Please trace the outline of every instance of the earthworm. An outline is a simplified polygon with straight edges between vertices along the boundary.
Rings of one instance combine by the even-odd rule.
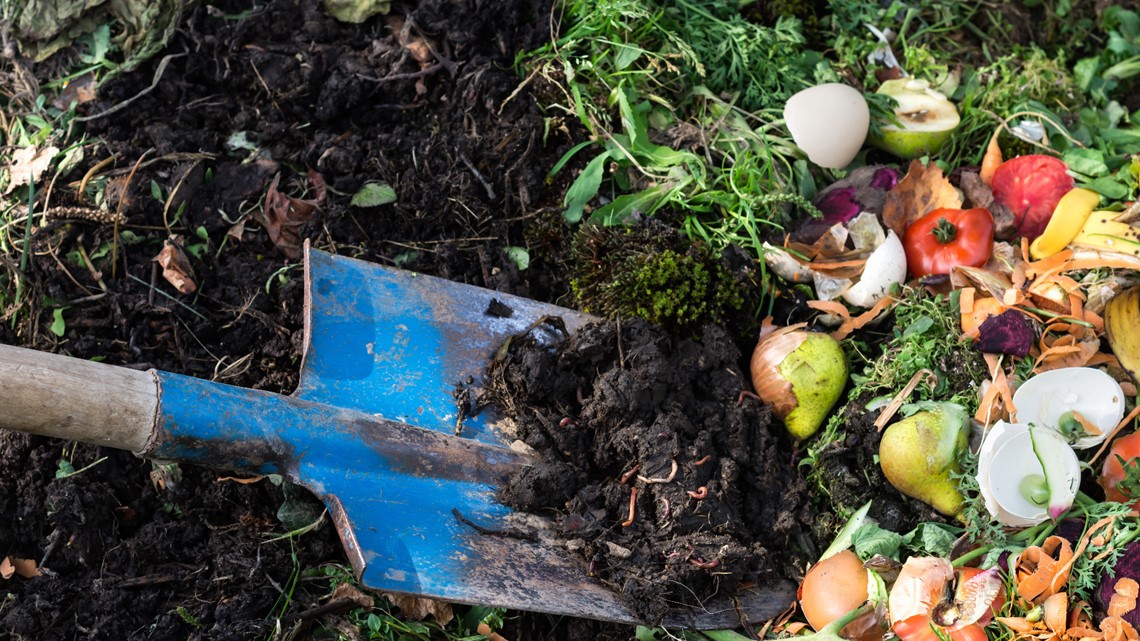
[[[754,399],[758,401],[763,402],[758,395],[748,390],[742,390],[738,396],[737,403],[736,403],[738,407],[743,405],[745,398],[749,398]]]
[[[628,527],[634,522],[636,505],[636,501],[638,490],[636,486],[631,488],[631,493],[629,507],[629,514],[627,519],[621,523],[622,527]]]
[[[701,500],[707,498],[709,492],[707,486],[701,486],[695,491],[687,491],[687,494],[692,498],[697,500]]]
[[[704,561],[697,558],[690,558],[689,562],[696,567],[700,569],[714,569],[720,565],[720,559],[714,559],[710,561]]]
[[[581,385],[576,388],[576,398],[580,406],[581,405],[585,405],[587,400],[586,396],[585,398]]]
[[[559,424],[559,428],[565,428],[571,426],[575,424],[574,420],[568,416],[563,418],[562,418]]]
[[[666,498],[662,497],[658,499],[663,503],[663,512],[662,519],[667,520],[671,517],[671,506],[669,500]]]
[[[638,479],[644,483],[649,484],[669,483],[673,481],[678,471],[679,467],[676,459],[671,459],[671,472],[667,477],[659,478],[649,478],[642,476],[638,476]]]
[[[712,458],[712,454],[706,454],[705,456],[698,460],[694,462],[694,466],[701,466],[708,462]]]
[[[628,471],[623,474],[622,475],[619,480],[623,484],[627,483],[636,473],[640,468],[640,463],[637,463]]]

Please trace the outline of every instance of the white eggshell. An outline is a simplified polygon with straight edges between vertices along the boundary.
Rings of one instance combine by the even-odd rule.
[[[1056,428],[1060,416],[1068,411],[1077,411],[1100,430],[1102,434],[1081,438],[1072,446],[1081,450],[1101,444],[1123,417],[1125,412],[1125,395],[1119,383],[1108,374],[1098,369],[1087,367],[1070,367],[1045,372],[1030,378],[1017,389],[1013,397],[1013,403],[1017,410],[1018,423],[1043,425]]]
[[[1028,527],[1049,519],[1048,506],[1037,506],[1021,495],[1021,481],[1028,476],[1043,473],[1042,467],[1034,451],[1028,425],[1019,423],[1011,424],[999,420],[986,436],[979,453],[978,484],[988,511],[1002,524],[1013,527]],[[1075,452],[1065,443],[1059,432],[1047,430],[1038,433],[1038,438],[1055,438],[1066,453],[1064,475],[1068,482],[1065,491],[1075,497],[1080,481],[1080,464]]]
[[[864,97],[858,90],[841,83],[828,83],[805,89],[792,96],[786,103],[783,114],[789,130],[795,142],[808,156],[811,161],[822,167],[831,168],[843,168],[852,161],[864,143],[869,129],[870,113]]]
[[[860,280],[848,289],[841,295],[844,301],[855,306],[869,308],[886,296],[892,285],[905,282],[907,265],[905,251],[901,241],[894,231],[889,231],[885,241],[871,253],[866,262]]]

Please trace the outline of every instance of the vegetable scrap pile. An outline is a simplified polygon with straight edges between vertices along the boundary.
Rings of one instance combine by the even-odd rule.
[[[647,622],[659,621],[670,607],[698,606],[717,596],[731,596],[740,585],[791,578],[794,543],[815,519],[803,480],[795,471],[790,453],[771,427],[771,415],[763,404],[740,393],[748,386],[739,364],[741,353],[722,329],[708,326],[700,340],[674,338],[658,327],[640,320],[591,324],[551,349],[525,336],[515,336],[493,368],[500,402],[517,421],[520,439],[541,455],[503,490],[502,501],[518,509],[554,516],[559,534],[587,572],[627,596],[631,608]]]
[[[913,367],[880,398],[868,398],[876,374],[908,367],[894,362],[913,326],[897,328],[889,349],[858,376],[840,416],[849,418],[861,409],[874,417],[874,425],[842,420],[818,421],[808,430],[785,419],[787,430],[807,443],[809,461],[827,460],[827,451],[860,430],[875,430],[861,442],[874,446],[875,467],[897,492],[934,509],[941,516],[903,531],[872,516],[873,500],[854,512],[832,505],[850,518],[802,580],[798,602],[803,616],[788,614],[774,629],[794,633],[809,625],[821,638],[878,639],[892,633],[903,641],[1015,639],[1136,639],[1140,541],[1140,433],[1135,430],[1137,382],[1140,378],[1140,205],[1084,178],[1065,161],[1085,154],[1028,153],[1005,158],[998,140],[1009,128],[1002,122],[981,154],[981,166],[947,167],[935,161],[942,141],[927,136],[921,149],[892,147],[891,152],[909,162],[904,175],[891,164],[861,166],[820,192],[814,202],[824,214],[767,247],[766,260],[788,295],[807,295],[806,306],[820,313],[807,322],[836,341],[859,341],[859,331],[931,298],[953,322],[940,340],[985,361],[982,378],[945,385],[946,371]],[[1116,158],[1126,193],[1135,195],[1140,155]],[[756,390],[772,383],[773,373],[753,366]],[[923,86],[919,97],[941,106],[946,98]],[[763,336],[755,353],[766,350]]]

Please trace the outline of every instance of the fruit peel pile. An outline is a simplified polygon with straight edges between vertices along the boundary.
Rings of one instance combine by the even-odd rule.
[[[858,167],[819,194],[814,202],[824,215],[791,232],[782,246],[766,245],[765,262],[786,286],[815,294],[806,304],[818,312],[811,329],[838,342],[887,317],[895,305],[919,289],[949,296],[959,310],[962,335],[983,355],[990,377],[979,383],[971,412],[948,401],[905,405],[918,376],[881,411],[879,462],[886,478],[900,493],[928,504],[957,523],[954,546],[934,554],[914,553],[916,535],[884,532],[862,512],[804,578],[799,600],[808,624],[822,635],[870,641],[890,631],[904,641],[1015,639],[1136,639],[1139,563],[1117,560],[1140,556],[1140,432],[1133,432],[1140,363],[1140,203],[1116,201],[1079,185],[1064,160],[1044,153],[1003,158],[996,130],[978,168],[957,167],[949,174],[928,158],[952,135],[953,127],[916,127],[903,122],[865,141],[911,162],[904,176],[888,165]],[[929,101],[946,100],[926,84],[896,81],[886,88],[923,94]],[[809,427],[787,425],[797,442],[811,439],[826,418]],[[963,508],[971,500],[983,506],[985,524],[969,521]],[[872,554],[871,539],[897,541],[890,555]],[[794,632],[804,625],[789,615],[776,629]],[[755,365],[752,373],[757,390],[771,381]],[[979,531],[1001,532],[1001,542],[979,540]],[[900,99],[900,109],[914,113],[914,106]],[[1132,162],[1134,178],[1140,176],[1140,162]]]

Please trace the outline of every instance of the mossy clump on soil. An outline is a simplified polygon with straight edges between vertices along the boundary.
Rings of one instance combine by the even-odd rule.
[[[751,261],[730,261],[731,251],[723,255],[704,242],[689,240],[673,228],[652,219],[634,227],[606,227],[584,226],[573,239],[571,250],[571,286],[580,310],[610,318],[643,318],[676,333],[694,335],[707,323],[724,324],[737,339],[754,336],[756,330],[755,313],[761,303],[760,276]]]
[[[536,451],[536,462],[510,480],[501,493],[501,500],[518,510],[552,516],[569,551],[580,556],[582,568],[626,597],[631,608],[646,622],[659,621],[672,606],[698,607],[712,599],[730,597],[746,584],[772,586],[792,576],[806,561],[804,537],[815,517],[803,479],[793,461],[791,444],[763,404],[740,395],[749,385],[739,366],[741,353],[722,327],[704,326],[700,339],[677,337],[642,319],[589,324],[553,348],[516,336],[491,371],[493,385],[518,427],[518,437]]]

